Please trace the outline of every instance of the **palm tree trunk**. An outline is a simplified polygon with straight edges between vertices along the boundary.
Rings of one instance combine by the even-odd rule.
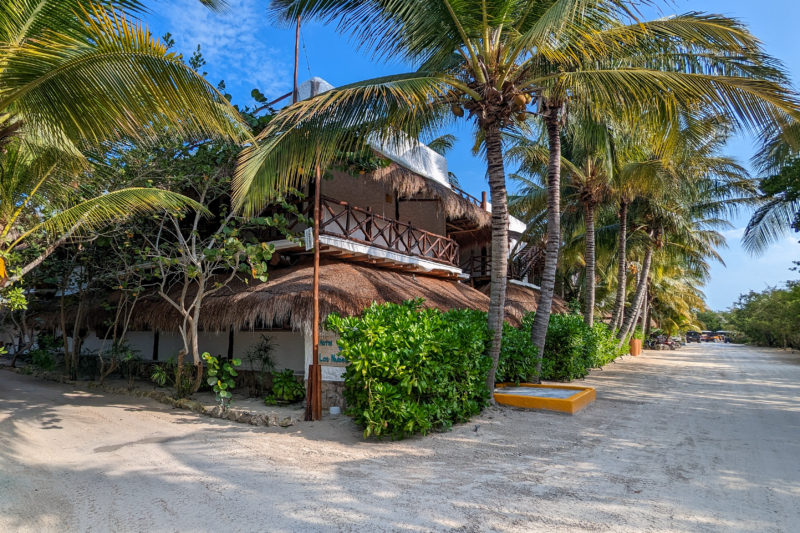
[[[548,196],[547,205],[547,241],[545,258],[542,277],[541,292],[531,333],[532,342],[537,348],[537,362],[536,366],[537,380],[540,380],[543,355],[552,304],[561,237],[560,224],[560,174],[561,146],[559,116],[559,108],[549,107],[544,117],[549,143],[549,160],[547,173],[547,192]]]
[[[629,314],[625,319],[620,330],[620,339],[624,342],[625,338],[632,332],[644,299],[646,286],[653,254],[653,246],[651,242],[647,247],[641,273],[640,278]]]
[[[593,326],[595,299],[595,209],[594,204],[588,203],[585,206],[585,303],[584,318],[585,322],[589,327]]]
[[[643,303],[642,322],[642,330],[647,338],[649,327],[650,300],[649,297],[649,281],[647,279],[645,289],[645,295]]]
[[[612,329],[616,329],[621,325],[624,309],[626,290],[626,275],[627,271],[626,258],[627,230],[627,217],[628,203],[620,200],[619,219],[618,269],[618,283],[615,302],[611,322]]]
[[[488,325],[492,338],[489,354],[492,359],[492,366],[487,376],[486,383],[492,399],[501,346],[506,292],[508,261],[508,225],[509,219],[501,134],[497,125],[490,125],[484,129],[488,166],[488,176],[492,207],[492,235],[490,289],[490,300],[488,312]]]

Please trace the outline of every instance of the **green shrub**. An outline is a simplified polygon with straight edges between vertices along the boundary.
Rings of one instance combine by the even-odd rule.
[[[537,377],[536,372],[536,360],[537,348],[531,343],[530,325],[526,328],[524,323],[521,328],[514,327],[506,323],[503,328],[503,333],[500,356],[496,376],[496,383],[511,382],[517,384],[524,382],[535,382]]]
[[[241,359],[233,359],[228,362],[222,362],[208,352],[204,352],[201,357],[206,361],[207,367],[207,382],[212,388],[215,393],[215,397],[221,408],[226,409],[231,401],[232,396],[231,392],[235,386],[234,379],[238,374],[234,368],[241,365]]]
[[[284,369],[283,371],[273,375],[272,394],[265,399],[265,404],[272,405],[271,400],[287,402],[297,402],[305,396],[305,386],[295,378],[294,373],[291,369]]]
[[[588,327],[580,315],[568,314],[555,314],[550,317],[543,361],[541,378],[545,380],[568,381],[585,377],[591,368],[602,367],[627,352],[627,345],[618,348],[619,342],[614,332],[604,323],[595,323],[592,328]],[[530,313],[524,317],[522,326],[518,331],[530,339],[530,331],[535,313]]]
[[[619,340],[609,326],[603,323],[597,322],[587,333],[587,360],[592,368],[599,368],[613,361],[619,357],[628,353],[628,347],[626,343],[619,347]]]
[[[249,363],[249,367],[254,373],[254,389],[251,394],[254,392],[256,396],[262,395],[266,390],[267,375],[274,371],[275,367],[272,355],[275,350],[276,345],[272,337],[262,334],[259,342],[250,348],[245,357]]]
[[[573,379],[585,377],[589,369],[589,355],[587,351],[587,338],[590,331],[580,315],[562,314],[555,314],[550,317],[545,347],[544,360],[549,362],[546,373],[544,366],[542,378],[547,380],[568,381]]]
[[[56,364],[55,358],[51,352],[45,349],[39,349],[31,351],[32,365],[44,371],[49,371],[54,369]]]
[[[191,363],[182,363],[182,367],[178,373],[179,365],[177,358],[173,357],[162,364],[154,364],[150,378],[156,385],[163,387],[169,383],[170,386],[175,388],[176,398],[186,398],[192,393],[194,386],[194,380],[195,366]]]
[[[346,367],[344,377],[347,411],[364,430],[365,437],[370,435],[400,438],[417,433],[449,428],[453,423],[465,421],[480,411],[490,395],[484,383],[492,361],[486,355],[489,339],[485,312],[456,310],[443,313],[437,310],[421,308],[421,301],[410,301],[402,304],[373,304],[359,317],[342,318],[336,315],[329,315],[327,328],[339,334],[340,353],[350,364]]]

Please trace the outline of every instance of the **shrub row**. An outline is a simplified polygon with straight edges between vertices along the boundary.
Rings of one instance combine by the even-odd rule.
[[[628,352],[627,344],[618,348],[619,342],[613,331],[604,323],[595,323],[590,329],[580,315],[568,314],[555,314],[550,317],[543,361],[541,380],[568,381],[585,377],[591,368],[598,368],[603,366]],[[527,338],[530,338],[530,330],[535,314],[531,313],[524,318],[521,329],[525,331]]]
[[[364,430],[364,436],[390,436],[395,438],[449,428],[453,423],[463,422],[481,411],[490,395],[485,383],[491,360],[488,356],[490,338],[485,312],[466,310],[441,311],[422,308],[422,300],[396,304],[373,304],[359,317],[342,318],[334,314],[328,317],[327,328],[339,334],[340,353],[349,362],[344,375],[347,411]],[[603,323],[589,329],[578,315],[552,315],[542,369],[542,379],[568,380],[585,376],[590,368],[604,365],[621,354],[614,336]],[[504,325],[502,348],[496,376],[496,382],[523,382],[536,380],[537,351],[529,339],[534,314],[525,316],[521,328]]]

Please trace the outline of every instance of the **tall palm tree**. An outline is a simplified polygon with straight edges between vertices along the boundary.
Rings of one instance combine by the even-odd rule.
[[[254,212],[268,202],[276,189],[296,186],[310,179],[310,169],[328,166],[338,149],[362,148],[368,139],[399,140],[399,131],[417,137],[421,130],[433,130],[466,113],[484,146],[492,205],[492,261],[489,327],[494,333],[490,353],[495,363],[486,380],[491,391],[499,351],[504,308],[508,246],[508,216],[502,132],[516,129],[531,113],[542,119],[549,141],[547,254],[533,339],[542,354],[551,307],[560,240],[559,212],[560,140],[565,108],[592,116],[613,112],[638,121],[659,120],[674,113],[682,106],[700,102],[727,111],[746,122],[762,124],[795,111],[796,106],[784,84],[785,77],[761,50],[757,41],[737,22],[718,16],[690,14],[649,22],[634,21],[624,0],[366,0],[274,0],[273,13],[282,20],[293,21],[298,17],[338,23],[338,28],[380,58],[405,61],[419,66],[416,71],[347,85],[285,108],[262,134],[258,144],[244,154],[235,182],[236,204]]]
[[[573,211],[579,214],[584,229],[582,233],[584,269],[584,321],[591,327],[594,323],[596,272],[596,222],[597,208],[609,193],[614,162],[613,137],[610,126],[583,119],[580,123],[573,122],[562,136],[561,174],[565,176],[561,193],[566,203],[574,205]],[[549,154],[545,139],[540,139],[536,144],[521,140],[507,152],[510,158],[520,161],[520,174],[537,180],[539,187],[532,187],[527,178],[521,176],[517,178],[523,185],[529,196],[522,195],[515,198],[512,211],[523,213],[542,200],[536,198],[546,192],[547,170]]]
[[[661,152],[651,158],[649,166],[657,168],[657,174],[664,175],[659,182],[672,185],[660,192],[640,196],[631,205],[632,236],[639,240],[640,252],[643,256],[641,270],[631,306],[621,325],[620,332],[621,343],[632,332],[645,301],[652,266],[664,249],[674,247],[682,253],[685,261],[698,267],[702,266],[702,256],[722,261],[715,249],[724,244],[724,239],[716,230],[730,225],[725,218],[741,206],[752,205],[756,200],[755,184],[745,169],[734,160],[718,153],[729,136],[730,130],[725,122],[713,117],[688,125],[677,133],[675,138],[683,141],[667,153]]]

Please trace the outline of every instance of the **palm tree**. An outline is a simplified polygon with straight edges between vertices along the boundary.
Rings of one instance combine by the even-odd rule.
[[[753,160],[757,169],[766,176],[761,179],[761,204],[752,215],[742,238],[743,247],[754,255],[762,253],[786,233],[789,228],[800,231],[800,123],[795,122],[789,125],[785,130],[775,129],[765,139],[762,148]]]
[[[738,23],[723,17],[692,14],[649,22],[632,21],[624,0],[491,0],[456,2],[449,0],[374,0],[361,2],[321,0],[275,0],[271,11],[279,19],[293,22],[298,17],[338,23],[338,28],[380,58],[406,61],[419,66],[416,71],[347,85],[285,108],[262,134],[257,145],[244,153],[235,181],[236,204],[256,213],[280,188],[297,187],[310,179],[310,169],[328,166],[339,149],[361,149],[369,139],[400,141],[400,132],[416,137],[466,114],[476,126],[476,136],[483,144],[492,203],[492,261],[489,327],[494,334],[490,351],[494,364],[486,380],[491,391],[499,352],[504,309],[508,245],[508,217],[502,132],[518,130],[530,113],[542,118],[549,141],[547,257],[543,274],[542,293],[532,334],[541,354],[551,308],[560,240],[559,212],[560,140],[566,106],[589,117],[613,112],[628,119],[660,121],[683,106],[704,103],[737,116],[747,123],[762,124],[796,111],[782,73],[760,49],[757,41]]]
[[[241,124],[236,112],[214,88],[184,63],[180,55],[170,52],[143,27],[132,22],[129,17],[145,8],[138,0],[5,0],[0,8],[0,126],[19,125],[16,133],[27,139],[45,139],[52,144],[71,149],[74,154],[87,143],[95,145],[116,139],[153,140],[167,127],[177,132],[241,136]]]
[[[664,249],[675,248],[681,253],[685,263],[703,269],[702,256],[722,261],[715,249],[724,244],[724,239],[716,230],[730,225],[725,218],[741,206],[752,205],[755,201],[755,185],[745,169],[734,160],[718,153],[730,135],[730,129],[725,121],[712,117],[695,122],[691,121],[672,138],[679,143],[667,152],[656,152],[649,160],[648,167],[657,169],[656,173],[661,175],[660,182],[666,186],[660,191],[638,197],[631,205],[632,237],[638,241],[642,260],[639,278],[630,308],[621,325],[619,336],[622,342],[631,334],[645,303],[652,266]]]
[[[596,221],[597,209],[609,193],[614,160],[613,137],[609,126],[584,120],[579,123],[573,122],[568,130],[562,136],[561,174],[566,176],[561,193],[568,206],[567,210],[578,213],[585,230],[581,233],[583,244],[583,259],[585,268],[583,297],[585,323],[591,327],[594,322],[596,274]],[[543,200],[535,198],[546,192],[547,166],[549,159],[549,152],[544,138],[535,144],[521,140],[508,151],[508,156],[520,162],[520,174],[517,178],[523,185],[528,195],[517,196],[512,203],[512,212],[523,213],[530,210],[532,205]],[[528,177],[532,178],[538,182],[539,187],[532,187]]]
[[[63,184],[78,183],[90,167],[84,153],[86,149],[101,149],[114,140],[149,142],[169,131],[180,136],[189,133],[243,139],[247,132],[235,109],[195,71],[128,17],[145,9],[138,0],[6,0],[0,4],[0,171],[3,206],[0,224],[0,286],[6,286],[37,265],[58,246],[81,230],[90,230],[107,221],[132,214],[159,209],[171,210],[196,204],[180,196],[155,189],[123,189],[69,206],[61,201],[72,196]],[[9,277],[5,275],[5,260],[27,237],[43,232],[50,245]],[[50,218],[43,218],[40,209],[46,204],[53,210]],[[219,6],[221,2],[205,1],[206,5]]]

